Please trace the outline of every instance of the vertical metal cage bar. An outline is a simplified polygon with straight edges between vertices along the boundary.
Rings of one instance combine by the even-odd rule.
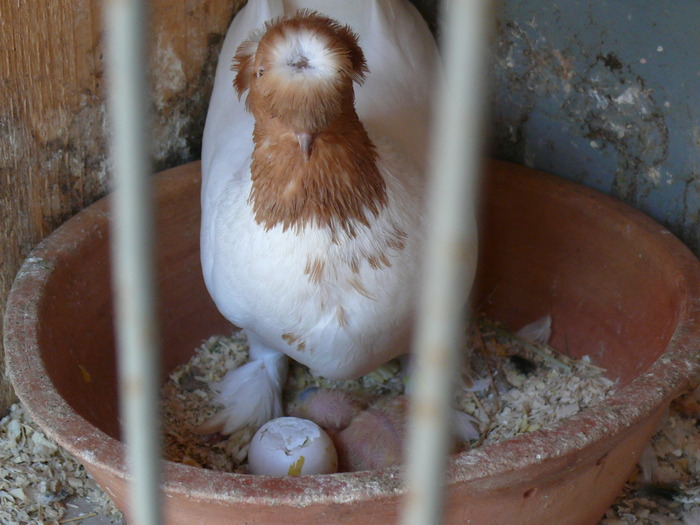
[[[482,126],[485,90],[484,68],[488,22],[486,0],[455,0],[445,3],[442,16],[445,81],[437,95],[436,118],[433,126],[431,152],[431,185],[428,212],[428,233],[424,281],[418,315],[417,335],[414,344],[416,352],[407,455],[407,493],[402,516],[404,525],[434,525],[440,523],[443,516],[444,482],[450,430],[450,403],[460,362],[459,355],[463,338],[464,292],[472,276],[467,262],[469,251],[476,248],[476,232],[473,226],[477,173],[480,162]]]
[[[106,0],[104,14],[107,38],[109,85],[109,105],[113,127],[112,153],[114,176],[112,247],[113,279],[115,284],[119,380],[121,412],[130,478],[131,511],[133,523],[148,525],[160,523],[160,450],[158,406],[158,333],[155,309],[155,285],[153,263],[154,230],[153,221],[148,116],[149,112],[149,94],[147,72],[148,42],[148,25],[147,7],[144,0]]]

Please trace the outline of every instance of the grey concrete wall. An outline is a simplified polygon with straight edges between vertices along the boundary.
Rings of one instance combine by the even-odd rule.
[[[682,238],[696,253],[700,252],[700,3],[696,0],[652,1],[639,0],[538,2],[521,0],[500,0],[498,7],[491,107],[493,132],[492,155],[559,174],[608,193],[646,212]]]
[[[529,0],[494,0],[496,22],[490,107],[492,112],[490,155],[545,170],[578,181],[629,203],[668,227],[700,255],[700,0],[563,0],[552,2]],[[427,19],[435,21],[439,1],[432,0],[413,0]]]

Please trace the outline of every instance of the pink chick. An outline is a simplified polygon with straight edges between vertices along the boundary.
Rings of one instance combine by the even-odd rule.
[[[367,373],[409,349],[424,236],[424,176],[434,70],[439,61],[433,37],[422,18],[407,0],[251,0],[235,17],[223,46],[203,138],[201,259],[205,283],[221,314],[248,333],[250,362],[229,372],[214,388],[223,409],[201,426],[200,431],[230,433],[244,427],[255,429],[282,414],[281,390],[286,378],[288,356],[308,366],[313,372],[331,379],[351,379]],[[474,262],[476,247],[466,255]]]
[[[406,426],[410,401],[409,396],[401,395],[396,397],[382,400],[356,415],[347,427],[331,435],[337,450],[340,471],[355,471],[380,469],[401,464],[406,440]],[[478,437],[478,432],[474,418],[465,413],[453,410],[453,430],[450,453],[457,452],[465,442]],[[462,425],[468,422],[468,430],[465,435]]]
[[[338,455],[339,469],[346,471],[372,470],[384,468],[400,464],[402,460],[405,435],[405,427],[408,404],[406,396],[399,396],[379,403],[357,415],[347,427],[333,436],[334,441]]]
[[[316,387],[304,389],[297,397],[294,408],[290,412],[290,416],[311,420],[327,431],[336,431],[346,428],[356,416],[368,406],[368,400],[357,394],[342,390],[321,389]]]
[[[322,427],[333,440],[338,454],[339,468],[343,471],[351,471],[380,469],[401,463],[404,445],[409,397],[404,395],[372,402],[365,396],[353,392],[312,387],[301,392],[295,401],[294,407],[290,412],[291,416],[310,420]],[[453,410],[453,432],[452,453],[460,448],[460,444],[478,438],[479,432],[474,418],[463,412]]]

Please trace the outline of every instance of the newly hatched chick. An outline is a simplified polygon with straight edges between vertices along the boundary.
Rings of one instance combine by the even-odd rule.
[[[199,429],[203,432],[231,433],[245,426],[255,428],[282,414],[281,391],[286,374],[288,356],[310,367],[313,372],[332,379],[353,379],[408,351],[424,235],[423,203],[425,157],[432,77],[437,55],[433,38],[415,9],[405,0],[287,1],[253,0],[236,16],[224,44],[204,135],[201,245],[203,273],[209,291],[222,314],[247,332],[250,345],[250,362],[228,373],[216,387],[222,410]],[[227,54],[236,48],[233,72],[226,68]],[[301,7],[319,8],[342,23],[310,10],[295,11]],[[236,100],[230,83],[245,102]],[[466,254],[473,263],[475,253]]]
[[[375,470],[397,465],[401,463],[404,451],[404,442],[408,405],[407,396],[399,396],[381,402],[357,415],[346,428],[337,433],[334,437],[340,468],[346,471]]]
[[[349,426],[353,419],[369,406],[371,400],[354,393],[342,390],[327,390],[316,387],[310,387],[300,393],[297,397],[296,402],[289,415],[294,417],[308,419],[314,422],[332,434]]]
[[[330,390],[313,387],[299,393],[291,415],[307,419],[317,424],[326,431],[335,444],[341,471],[354,471],[379,469],[399,464],[403,456],[405,427],[408,402],[405,395],[380,400],[367,398],[356,393],[343,390]]]
[[[296,399],[291,415],[313,421],[325,430],[334,442],[337,451],[340,471],[352,471],[380,469],[400,464],[403,458],[405,443],[408,406],[408,397],[404,395],[386,398],[372,398],[353,392],[342,390],[332,390],[313,387],[301,392]],[[474,418],[465,413],[454,411],[454,431],[450,446],[452,452],[456,452],[465,441],[478,438]],[[464,434],[464,423],[469,428],[468,433]]]

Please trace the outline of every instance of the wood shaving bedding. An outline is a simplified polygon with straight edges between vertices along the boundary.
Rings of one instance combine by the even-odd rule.
[[[643,453],[636,471],[628,482],[617,500],[606,513],[601,525],[700,525],[700,386],[693,391],[678,398],[671,405],[667,419],[661,428],[653,437]]]
[[[481,438],[477,445],[494,443],[550,425],[602,400],[613,392],[614,383],[605,377],[601,368],[593,366],[586,360],[574,361],[543,345],[537,345],[538,353],[533,352],[531,344],[490,324],[486,328],[476,325],[471,332],[470,346],[475,348],[469,376],[483,378],[475,382],[465,376],[466,385],[456,395],[455,406],[475,418],[479,422]],[[208,339],[196,352],[190,361],[173,372],[163,390],[165,456],[170,460],[215,470],[247,472],[245,460],[251,435],[246,429],[228,437],[199,435],[193,430],[215,412],[208,383],[221,380],[230,365],[238,366],[246,361],[248,348],[245,335],[239,333],[229,337],[215,336]],[[398,360],[393,360],[368,375],[352,381],[333,381],[311,374],[307,367],[291,361],[288,381],[285,390],[285,404],[289,408],[298,392],[310,386],[348,390],[365,394],[371,398],[396,396],[404,392],[405,380]],[[533,370],[527,374],[519,373],[511,356],[517,356],[531,364]]]
[[[592,364],[587,356],[580,360],[573,360],[551,348],[543,342],[532,342],[507,331],[483,319],[471,327],[470,345],[473,353],[466,376],[482,378],[468,388],[466,384],[458,394],[456,402],[457,407],[476,418],[480,423],[481,437],[476,446],[495,443],[549,426],[603,400],[614,393],[615,383],[604,376],[605,370]],[[546,322],[546,318],[524,328],[525,330],[539,323]],[[546,341],[550,335],[547,329]]]
[[[102,516],[102,523],[122,523],[121,515],[83,467],[64,450],[46,436],[31,419],[21,404],[13,404],[10,409],[10,413],[0,421],[0,522],[4,525],[47,524],[78,523],[86,521],[67,517],[71,512],[74,500],[79,499],[89,504],[92,510],[88,517]]]

